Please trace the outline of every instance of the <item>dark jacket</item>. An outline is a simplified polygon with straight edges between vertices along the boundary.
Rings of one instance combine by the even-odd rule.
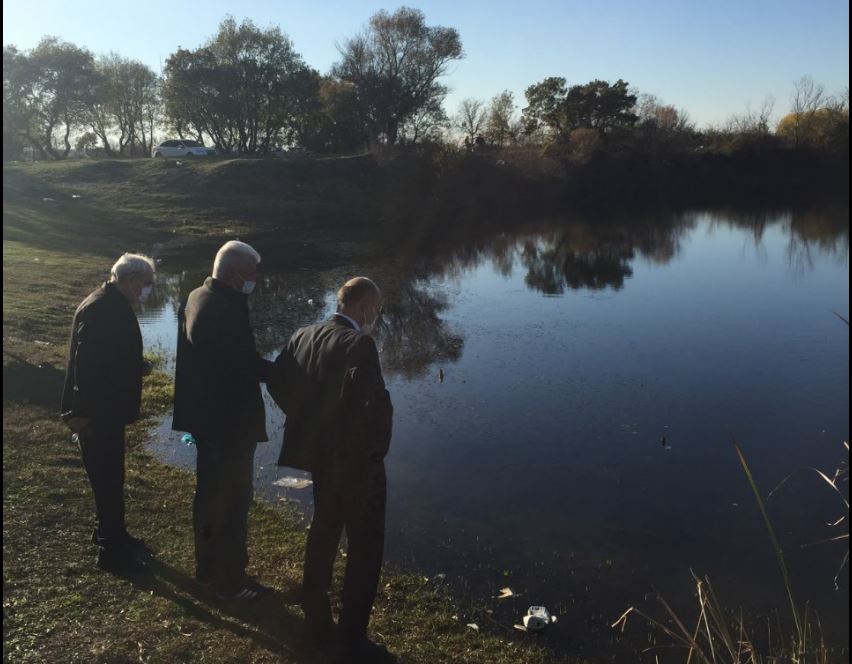
[[[130,303],[113,282],[104,284],[84,299],[75,312],[72,327],[69,358],[61,404],[61,412],[71,417],[84,417],[124,424],[135,421],[139,417],[143,372],[143,343],[137,319]]]
[[[267,441],[264,404],[259,383],[267,381],[272,364],[258,354],[250,321],[247,296],[208,276],[202,286],[192,291],[179,308],[173,424],[173,430],[190,432],[195,437],[225,444]]]
[[[331,320],[299,329],[293,334],[288,345],[276,360],[273,378],[268,386],[270,393],[286,415],[283,442],[278,464],[315,472],[326,469],[338,458],[361,460],[368,459],[383,459],[389,447],[392,430],[392,405],[383,379],[376,345],[371,337],[355,330],[347,320],[335,315]]]

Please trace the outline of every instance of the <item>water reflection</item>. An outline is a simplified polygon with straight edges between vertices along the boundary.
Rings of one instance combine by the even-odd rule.
[[[563,293],[566,287],[575,290],[582,288],[597,290],[608,288],[619,290],[623,287],[625,279],[633,275],[629,262],[635,257],[633,247],[615,243],[608,243],[601,246],[579,249],[570,242],[571,238],[561,234],[556,238],[545,240],[542,247],[530,241],[525,242],[521,254],[522,261],[527,270],[525,285],[549,295]]]
[[[384,371],[392,373],[398,373],[410,378],[425,373],[435,362],[454,362],[460,358],[465,340],[460,333],[452,331],[441,315],[449,306],[447,295],[430,289],[422,281],[396,280],[383,285],[384,311],[377,329],[377,342],[380,348]]]
[[[848,316],[848,212],[843,211],[689,213],[646,219],[559,219],[491,229],[454,228],[447,236],[429,236],[345,263],[300,270],[277,261],[277,247],[260,245],[264,275],[250,301],[259,347],[275,355],[295,328],[328,316],[334,308],[336,288],[355,273],[373,276],[384,292],[385,314],[377,335],[396,413],[394,441],[389,458],[388,558],[419,565],[426,574],[444,573],[467,594],[492,598],[510,572],[510,585],[532,602],[555,606],[572,628],[545,636],[556,641],[570,632],[572,652],[608,654],[609,623],[654,585],[675,603],[691,567],[710,575],[731,603],[748,601],[755,612],[784,603],[752,499],[731,450],[728,435],[733,429],[745,443],[760,486],[771,487],[798,465],[828,466],[836,460],[839,441],[848,436],[848,332],[830,313],[833,308]],[[819,511],[814,493],[802,493],[792,510],[773,513],[798,584],[829,618],[822,626],[842,635],[848,609],[833,590],[836,557],[816,548],[799,548],[811,534],[801,524]],[[158,287],[142,321],[147,347],[158,341],[173,354],[176,303],[204,280],[205,270],[177,270],[164,260]],[[270,445],[258,449],[256,484],[258,496],[304,500],[307,495],[273,486],[282,415],[268,402]],[[163,459],[192,468],[194,457],[174,439],[167,425],[154,449]],[[517,620],[503,602],[494,619]],[[436,380],[439,367],[446,371],[447,381]]]
[[[840,264],[848,263],[849,231],[847,210],[805,210],[781,212],[726,210],[710,213],[689,212],[652,217],[598,220],[552,219],[495,232],[484,232],[481,227],[461,229],[446,237],[428,236],[409,246],[396,260],[371,260],[368,264],[292,270],[286,268],[289,256],[264,245],[263,277],[251,301],[258,348],[270,355],[281,349],[294,329],[332,314],[337,287],[355,273],[372,274],[384,291],[384,315],[376,331],[386,371],[411,378],[424,374],[432,364],[457,362],[464,349],[464,333],[450,325],[443,317],[450,304],[446,293],[430,286],[435,279],[462,279],[465,274],[487,263],[499,277],[511,278],[515,270],[522,269],[524,286],[545,295],[560,295],[567,291],[621,291],[633,275],[637,257],[662,267],[677,257],[683,249],[683,242],[702,221],[710,234],[726,228],[746,232],[759,260],[765,260],[764,238],[769,228],[781,228],[787,239],[785,254],[790,271],[798,275],[814,269],[818,256],[830,256]],[[203,266],[206,258],[195,255],[192,270],[173,271],[167,262],[141,318],[151,324],[166,308],[176,312],[178,303],[209,274]]]

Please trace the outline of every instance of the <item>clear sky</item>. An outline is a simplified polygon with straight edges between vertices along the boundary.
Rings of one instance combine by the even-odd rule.
[[[624,79],[641,91],[656,94],[667,102],[686,109],[699,125],[722,122],[727,116],[761,104],[768,94],[776,99],[776,118],[788,110],[793,81],[807,73],[833,92],[840,92],[849,82],[849,3],[845,0],[632,0],[587,1],[426,0],[406,3],[424,11],[428,24],[458,28],[467,57],[455,64],[445,82],[452,88],[445,107],[452,114],[463,97],[489,98],[508,88],[521,108],[525,87],[548,76],[564,76],[571,85],[594,79]],[[238,20],[249,18],[262,27],[279,24],[309,65],[325,73],[337,58],[336,44],[360,30],[375,10],[395,10],[399,4],[337,0],[257,0],[225,1],[146,0],[142,2],[78,0],[3,0],[3,41],[25,49],[33,47],[43,35],[55,35],[99,53],[113,51],[142,61],[159,71],[162,63],[177,47],[194,48],[214,34],[221,18],[230,13]]]

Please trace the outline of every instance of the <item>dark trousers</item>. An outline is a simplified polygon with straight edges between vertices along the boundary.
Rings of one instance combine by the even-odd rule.
[[[197,440],[197,482],[193,506],[193,519],[197,578],[212,581],[223,591],[237,590],[244,579],[248,562],[247,541],[247,529],[248,513],[253,497],[253,472],[256,443],[216,442]]]
[[[87,431],[79,436],[79,443],[83,464],[89,479],[94,495],[97,520],[93,541],[106,551],[114,552],[122,549],[126,542],[124,487],[125,475],[125,424],[94,420]]]
[[[307,621],[322,623],[332,620],[329,596],[332,580],[332,571],[342,532],[345,527],[348,543],[347,559],[343,591],[343,604],[338,623],[338,631],[342,642],[354,642],[366,636],[366,631],[376,594],[383,559],[386,495],[386,476],[383,462],[372,463],[365,471],[352,470],[342,474],[332,470],[313,473],[314,512],[306,548],[303,585],[303,606]]]

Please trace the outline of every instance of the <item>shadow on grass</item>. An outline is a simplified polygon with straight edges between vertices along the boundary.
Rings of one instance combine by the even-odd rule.
[[[183,609],[189,616],[218,630],[226,630],[239,637],[249,639],[259,647],[293,658],[300,662],[317,663],[326,661],[325,653],[300,643],[299,632],[303,620],[292,610],[297,601],[293,589],[277,590],[269,597],[242,604],[219,601],[211,591],[203,588],[185,573],[160,560],[154,559],[150,563],[150,574],[131,580],[134,586],[171,602]]]
[[[45,407],[58,412],[61,392],[64,384],[65,372],[61,369],[55,367],[48,364],[36,365],[15,356],[4,349],[3,380],[3,402],[26,402]]]

